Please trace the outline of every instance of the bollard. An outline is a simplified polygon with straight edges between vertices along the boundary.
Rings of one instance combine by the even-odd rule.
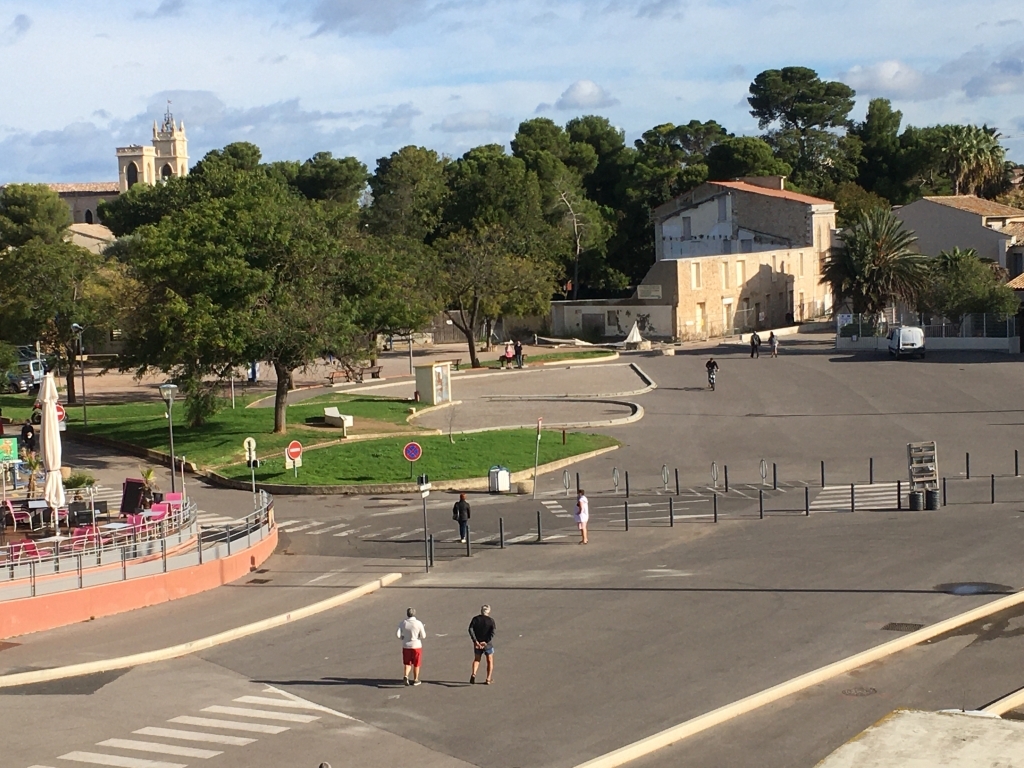
[[[855,484],[851,482],[850,489],[851,512],[855,512]]]
[[[503,550],[505,547],[505,540],[503,518],[499,516],[499,547]]]
[[[466,541],[466,556],[469,557],[471,556],[471,530],[467,520]]]
[[[821,468],[820,472],[821,476],[821,487],[824,488],[825,486],[825,463],[822,459],[821,464]]]
[[[676,496],[680,495],[680,490],[679,471],[677,467],[675,470],[675,478]]]
[[[581,486],[580,485],[580,476],[578,472],[575,474],[576,480],[576,486],[577,494],[579,491]]]
[[[429,534],[427,542],[427,567],[434,567],[434,534]]]
[[[167,573],[168,568],[167,555],[167,541],[164,537],[161,541],[161,546],[162,568],[164,573]]]
[[[946,477],[942,477],[942,506],[947,506],[947,496],[946,481]]]
[[[727,464],[723,467],[724,471],[724,485],[726,495],[729,491],[729,477]]]
[[[759,518],[763,520],[764,518],[764,507],[763,490],[759,488]]]
[[[674,501],[671,497],[669,500],[669,526],[674,528]]]
[[[902,499],[901,482],[899,479],[897,482],[897,510],[902,510]]]
[[[1019,452],[1016,448],[1014,451],[1014,477],[1020,477],[1019,462]]]
[[[122,580],[127,580],[127,559],[126,548],[122,545],[121,552]]]
[[[809,487],[805,485],[805,516],[809,516],[809,509],[810,505],[809,498]]]
[[[996,503],[996,491],[995,476],[993,473],[991,476],[991,503],[994,504]]]
[[[541,511],[539,509],[537,512],[537,540],[538,542],[542,541]]]
[[[873,457],[869,457],[869,484],[874,484],[873,475]]]
[[[713,496],[713,513],[714,517],[713,519],[714,523],[718,523],[718,496],[716,492]]]
[[[629,531],[629,510],[628,501],[624,501],[624,515],[625,531]]]
[[[965,455],[965,459],[966,479],[970,479],[971,476],[970,471],[970,455],[968,451]]]
[[[197,532],[197,538],[198,564],[202,565],[203,563],[202,535],[201,530]]]
[[[778,490],[778,483],[777,464],[773,462],[772,468],[773,476],[773,490]]]
[[[81,589],[83,588],[83,558],[82,554],[77,554],[77,566],[78,588]]]
[[[625,495],[628,500],[630,495],[629,484],[629,477],[628,470],[624,471],[625,481]]]

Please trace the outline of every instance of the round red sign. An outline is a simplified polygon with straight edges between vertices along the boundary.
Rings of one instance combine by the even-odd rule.
[[[56,414],[59,421],[64,421],[66,418],[66,412],[64,407],[59,402],[55,406],[56,410]]]
[[[294,461],[301,457],[303,448],[299,441],[292,441],[288,446],[286,450],[286,454],[288,458]]]
[[[409,442],[403,449],[403,454],[406,459],[411,462],[417,461],[422,455],[422,448],[417,442]]]

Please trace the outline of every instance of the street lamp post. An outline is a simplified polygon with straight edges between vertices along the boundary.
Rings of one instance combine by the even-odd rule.
[[[171,463],[171,493],[175,493],[175,458],[173,428],[173,406],[174,398],[178,388],[174,383],[166,383],[159,386],[160,393],[167,407],[167,415],[169,426],[169,436]]]
[[[87,418],[86,395],[85,386],[83,334],[84,328],[75,322],[72,326],[72,331],[77,335],[78,345],[82,395],[83,423],[84,427],[88,425]]]

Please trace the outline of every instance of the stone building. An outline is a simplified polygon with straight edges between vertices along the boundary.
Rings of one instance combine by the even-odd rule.
[[[154,120],[152,146],[133,145],[116,149],[119,173],[119,191],[125,192],[137,183],[154,184],[172,177],[187,176],[188,166],[187,141],[184,122],[176,123],[168,105],[168,109],[159,128]]]
[[[784,178],[775,176],[706,183],[653,210],[656,261],[631,299],[599,302],[557,302],[552,311],[552,330],[557,336],[624,336],[635,320],[644,335],[682,340],[730,335],[756,329],[775,328],[824,316],[832,308],[828,286],[820,283],[823,266],[831,251],[836,211],[832,202],[784,190]]]

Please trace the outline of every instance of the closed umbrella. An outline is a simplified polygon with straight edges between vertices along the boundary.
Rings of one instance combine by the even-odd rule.
[[[61,473],[62,451],[57,412],[58,395],[56,385],[52,373],[46,373],[41,388],[41,417],[40,434],[45,480],[43,497],[52,511],[55,531],[59,536],[59,523],[56,511],[65,505],[65,495]]]

